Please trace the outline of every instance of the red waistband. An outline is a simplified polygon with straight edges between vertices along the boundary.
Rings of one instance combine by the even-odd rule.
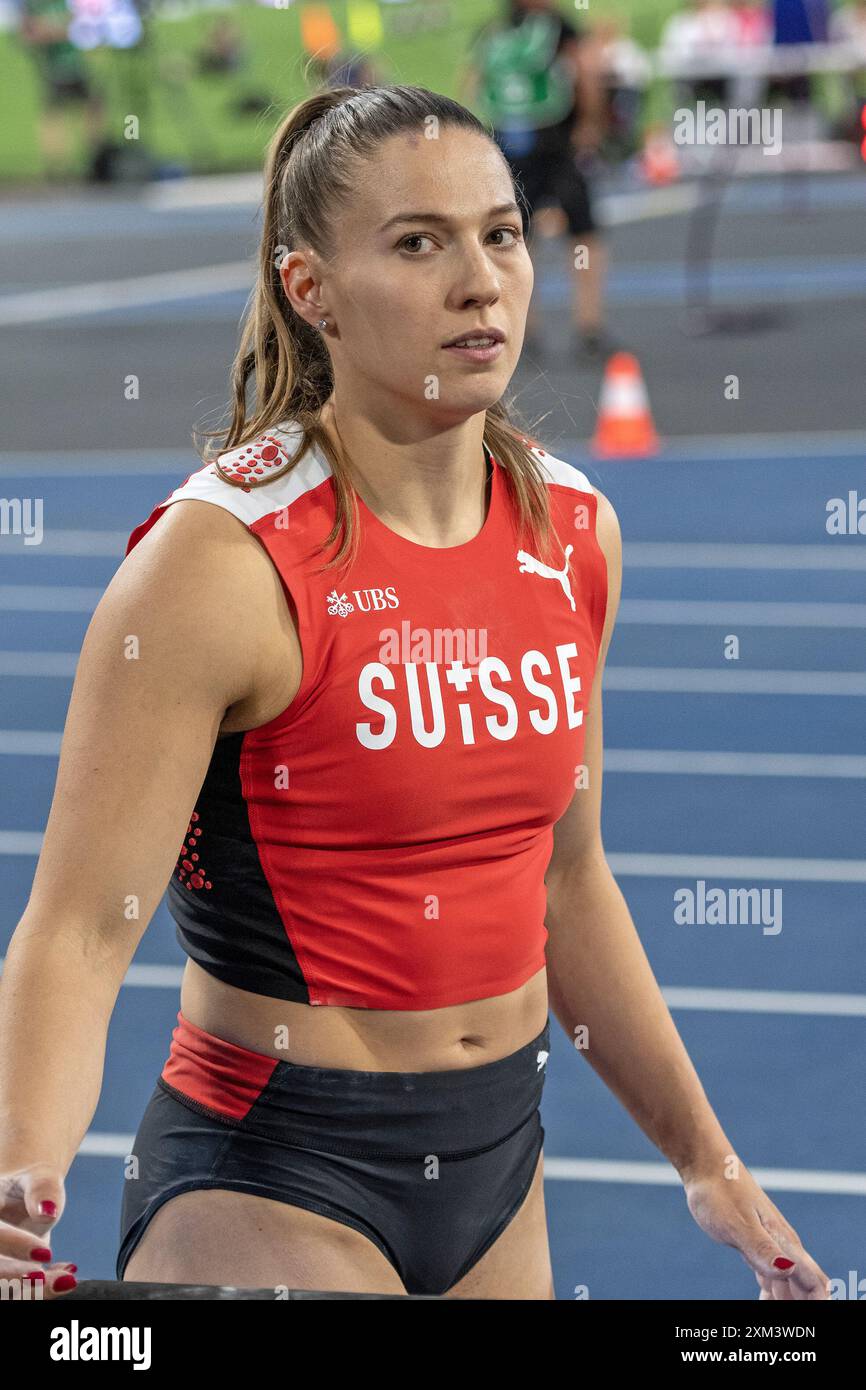
[[[162,1072],[162,1078],[168,1085],[211,1110],[235,1119],[244,1118],[270,1079],[274,1069],[278,1064],[277,1059],[255,1052],[217,1037],[192,1024],[179,1011],[177,1027],[173,1030],[170,1054]]]

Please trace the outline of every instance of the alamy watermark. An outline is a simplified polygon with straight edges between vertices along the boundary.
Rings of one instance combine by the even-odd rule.
[[[674,922],[678,925],[760,925],[764,935],[778,935],[782,928],[782,889],[708,887],[705,880],[698,879],[693,887],[677,888],[674,893]]]
[[[782,152],[782,110],[777,108],[724,108],[708,107],[705,101],[699,100],[694,108],[678,108],[674,114],[673,139],[677,145],[714,146],[731,145],[736,146],[753,145],[762,147],[764,156],[775,156]]]
[[[9,535],[24,536],[24,545],[39,545],[43,538],[43,498],[4,498],[0,497],[0,535]]]

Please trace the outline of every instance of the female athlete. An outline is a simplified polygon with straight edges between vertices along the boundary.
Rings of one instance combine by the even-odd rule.
[[[171,1047],[126,1162],[117,1276],[125,1280],[534,1300],[554,1297],[543,1195],[540,1102],[549,1050],[549,1012],[680,1175],[691,1215],[712,1238],[740,1250],[767,1299],[826,1298],[827,1279],[738,1157],[711,1108],[659,990],[601,845],[602,675],[620,589],[620,547],[614,511],[583,476],[512,425],[502,399],[519,359],[533,277],[509,167],[488,132],[465,107],[420,87],[333,88],[299,104],[276,132],[269,155],[259,273],[233,376],[233,417],[217,449],[138,526],[87,630],[70,703],[55,792],[31,895],[7,957],[0,998],[0,1276],[44,1278],[49,1295],[70,1285],[48,1239],[64,1208],[64,1178],[97,1107],[110,1015],[136,947],[165,890],[187,960]]]

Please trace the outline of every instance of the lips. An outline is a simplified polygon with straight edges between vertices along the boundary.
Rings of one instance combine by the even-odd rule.
[[[505,341],[505,334],[498,328],[479,328],[457,336],[445,343],[442,347],[465,346],[487,346]]]

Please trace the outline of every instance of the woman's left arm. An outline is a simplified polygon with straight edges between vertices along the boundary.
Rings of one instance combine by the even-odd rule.
[[[551,1008],[571,1041],[681,1176],[691,1215],[713,1239],[738,1249],[758,1279],[763,1299],[823,1299],[829,1296],[828,1278],[804,1249],[799,1238],[738,1157],[709,1102],[656,981],[627,906],[606,861],[601,832],[602,734],[602,672],[615,620],[621,585],[621,543],[616,516],[608,500],[598,493],[597,536],[608,566],[608,603],[599,660],[586,719],[585,779],[554,829],[554,845],[547,873],[547,964]]]

